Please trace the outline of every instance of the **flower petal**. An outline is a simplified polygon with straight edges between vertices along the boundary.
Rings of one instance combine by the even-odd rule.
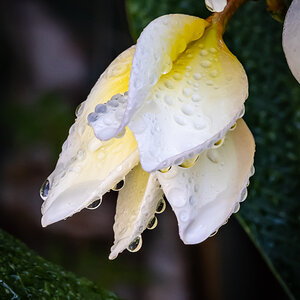
[[[248,95],[248,82],[244,69],[237,59],[232,55],[218,36],[214,27],[210,27],[200,39],[190,44],[185,52],[174,63],[171,72],[161,77],[158,83],[152,88],[150,97],[133,119],[128,126],[135,136],[138,143],[141,164],[145,171],[150,171],[161,169],[173,164],[179,164],[183,161],[211,147],[213,143],[220,139],[238,118],[242,116],[244,112],[243,104]]]
[[[107,142],[101,142],[94,135],[93,129],[87,123],[87,117],[95,107],[96,105],[104,102],[115,94],[125,92],[128,88],[130,69],[134,48],[133,46],[116,58],[113,62],[101,76],[92,90],[86,101],[82,103],[77,112],[77,119],[70,129],[68,138],[64,144],[56,168],[49,177],[50,189],[45,202],[42,207],[42,225],[46,226],[70,216],[84,208],[99,198],[123,178],[139,161],[137,146],[136,142],[132,133],[128,130],[122,138],[117,139],[113,139]]]
[[[162,191],[160,188],[156,175],[153,173],[149,175],[138,164],[126,177],[126,185],[119,193],[117,203],[114,228],[115,238],[114,244],[111,249],[111,253],[108,259],[115,259],[117,255],[129,246],[129,244],[145,230],[149,222],[155,214],[158,202],[159,202],[163,195]]]
[[[252,169],[255,146],[252,134],[243,120],[241,118],[237,123],[236,129],[228,132],[222,145],[218,148],[208,150],[200,155],[197,161],[193,167],[187,169],[176,166],[172,167],[170,171],[166,173],[157,172],[157,176],[165,194],[177,217],[179,227],[179,231],[181,238],[185,244],[195,244],[203,241],[218,229],[230,216],[241,201],[245,200],[247,190],[246,186],[249,178],[252,174]]]
[[[151,22],[144,30],[141,34],[137,42],[135,54],[133,59],[129,85],[129,90],[128,103],[124,110],[124,105],[118,110],[109,110],[104,114],[108,119],[112,120],[111,123],[106,125],[103,117],[98,120],[98,130],[95,122],[90,122],[95,130],[95,135],[101,140],[107,140],[121,133],[137,109],[147,100],[152,88],[157,82],[162,75],[168,73],[172,68],[173,62],[177,59],[178,55],[184,51],[189,43],[200,38],[203,34],[205,27],[209,24],[204,20],[193,16],[178,14],[173,14],[160,17]]]
[[[293,0],[290,6],[286,16],[284,24],[283,37],[283,47],[288,64],[291,71],[296,79],[300,84],[300,41],[300,0]]]
[[[207,9],[213,12],[222,12],[227,4],[227,0],[205,0],[205,2]]]

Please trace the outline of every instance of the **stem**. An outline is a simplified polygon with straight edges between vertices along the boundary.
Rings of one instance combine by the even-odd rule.
[[[248,0],[227,0],[227,4],[223,11],[221,12],[215,12],[209,19],[212,23],[213,24],[219,27],[220,31],[218,31],[222,34],[224,33],[226,26],[231,17],[233,16],[236,11],[243,3],[247,1]]]

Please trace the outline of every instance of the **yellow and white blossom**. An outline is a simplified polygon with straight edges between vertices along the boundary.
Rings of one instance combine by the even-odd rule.
[[[86,207],[93,208],[101,202],[102,195],[115,187],[119,181],[125,180],[125,186],[119,192],[114,226],[115,240],[110,257],[112,259],[125,249],[136,251],[141,245],[141,234],[146,228],[151,229],[157,225],[156,215],[165,207],[163,193],[177,216],[180,236],[185,244],[194,244],[203,241],[219,228],[238,208],[240,202],[246,199],[248,178],[253,174],[254,140],[244,121],[240,119],[244,112],[244,102],[248,95],[248,81],[243,67],[225,45],[217,26],[197,17],[176,14],[160,17],[147,26],[134,46],[122,53],[101,76],[85,102],[80,106],[75,123],[72,127],[55,169],[42,188],[41,194],[45,201],[42,208],[42,225],[45,226],[66,218]]]

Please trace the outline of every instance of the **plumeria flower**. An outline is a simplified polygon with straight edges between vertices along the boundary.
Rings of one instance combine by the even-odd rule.
[[[283,37],[283,47],[288,64],[290,69],[292,73],[300,84],[300,0],[293,0],[290,6],[286,16],[284,24]]]
[[[42,225],[46,226],[71,216],[84,208],[94,209],[101,204],[102,196],[111,189],[119,191],[117,202],[114,229],[115,240],[109,258],[113,259],[126,248],[130,251],[137,251],[142,245],[141,233],[147,228],[152,230],[157,224],[157,215],[166,208],[165,196],[177,217],[180,237],[186,245],[200,243],[217,231],[239,207],[239,203],[246,199],[248,179],[254,173],[253,162],[255,146],[251,132],[241,118],[244,112],[244,102],[248,95],[248,81],[243,67],[223,42],[220,26],[199,18],[186,15],[175,14],[160,17],[149,24],[142,33],[136,44],[118,56],[100,77],[87,99],[76,111],[77,119],[70,129],[55,169],[42,186],[41,195],[44,201],[42,208]]]

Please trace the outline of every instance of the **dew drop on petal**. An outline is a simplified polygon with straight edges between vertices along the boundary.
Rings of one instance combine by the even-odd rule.
[[[78,117],[82,114],[84,106],[83,103],[80,103],[76,108],[75,113],[76,117]]]
[[[208,53],[208,51],[204,49],[200,51],[200,55],[202,56],[206,56]]]
[[[255,168],[254,165],[252,165],[250,171],[250,176],[253,176],[255,172]]]
[[[161,199],[158,203],[156,209],[156,213],[159,214],[163,212],[164,212],[164,211],[166,208],[166,203],[164,199]]]
[[[119,191],[124,187],[125,183],[125,179],[122,180],[115,185],[112,189],[114,191]]]
[[[231,131],[235,130],[235,129],[237,125],[236,121],[230,128],[229,130]]]
[[[210,236],[211,237],[215,236],[217,234],[218,230],[214,231]]]
[[[214,144],[212,148],[215,148],[213,149],[218,148],[222,146],[224,142],[224,138],[221,139],[214,143]]]
[[[246,200],[248,193],[246,186],[242,191],[241,194],[240,198],[240,202],[242,202]]]
[[[214,163],[218,163],[219,162],[219,158],[216,151],[215,150],[211,150],[211,149],[207,151],[207,157],[210,161]]]
[[[164,173],[168,172],[171,168],[171,166],[168,167],[164,169],[160,169],[159,172]]]
[[[88,208],[86,209],[92,210],[96,209],[100,206],[102,202],[102,198],[100,198],[94,201],[86,207]]]
[[[189,95],[190,97],[192,93],[192,89],[190,88],[185,88],[184,87],[183,92],[184,95],[189,97]]]
[[[127,249],[128,251],[132,252],[136,252],[140,250],[142,246],[142,239],[141,235],[140,235],[136,237],[129,245]]]
[[[211,62],[208,60],[203,60],[201,63],[201,65],[202,67],[207,68],[211,66]]]
[[[154,217],[149,221],[147,225],[147,229],[151,230],[157,227],[158,221],[157,217],[156,216],[152,216]]]
[[[234,207],[233,212],[233,213],[237,213],[239,211],[240,207],[240,203],[238,202],[237,202]]]
[[[49,191],[50,187],[50,183],[48,179],[46,180],[45,180],[40,189],[40,197],[43,198],[41,199],[45,201],[47,198]]]

